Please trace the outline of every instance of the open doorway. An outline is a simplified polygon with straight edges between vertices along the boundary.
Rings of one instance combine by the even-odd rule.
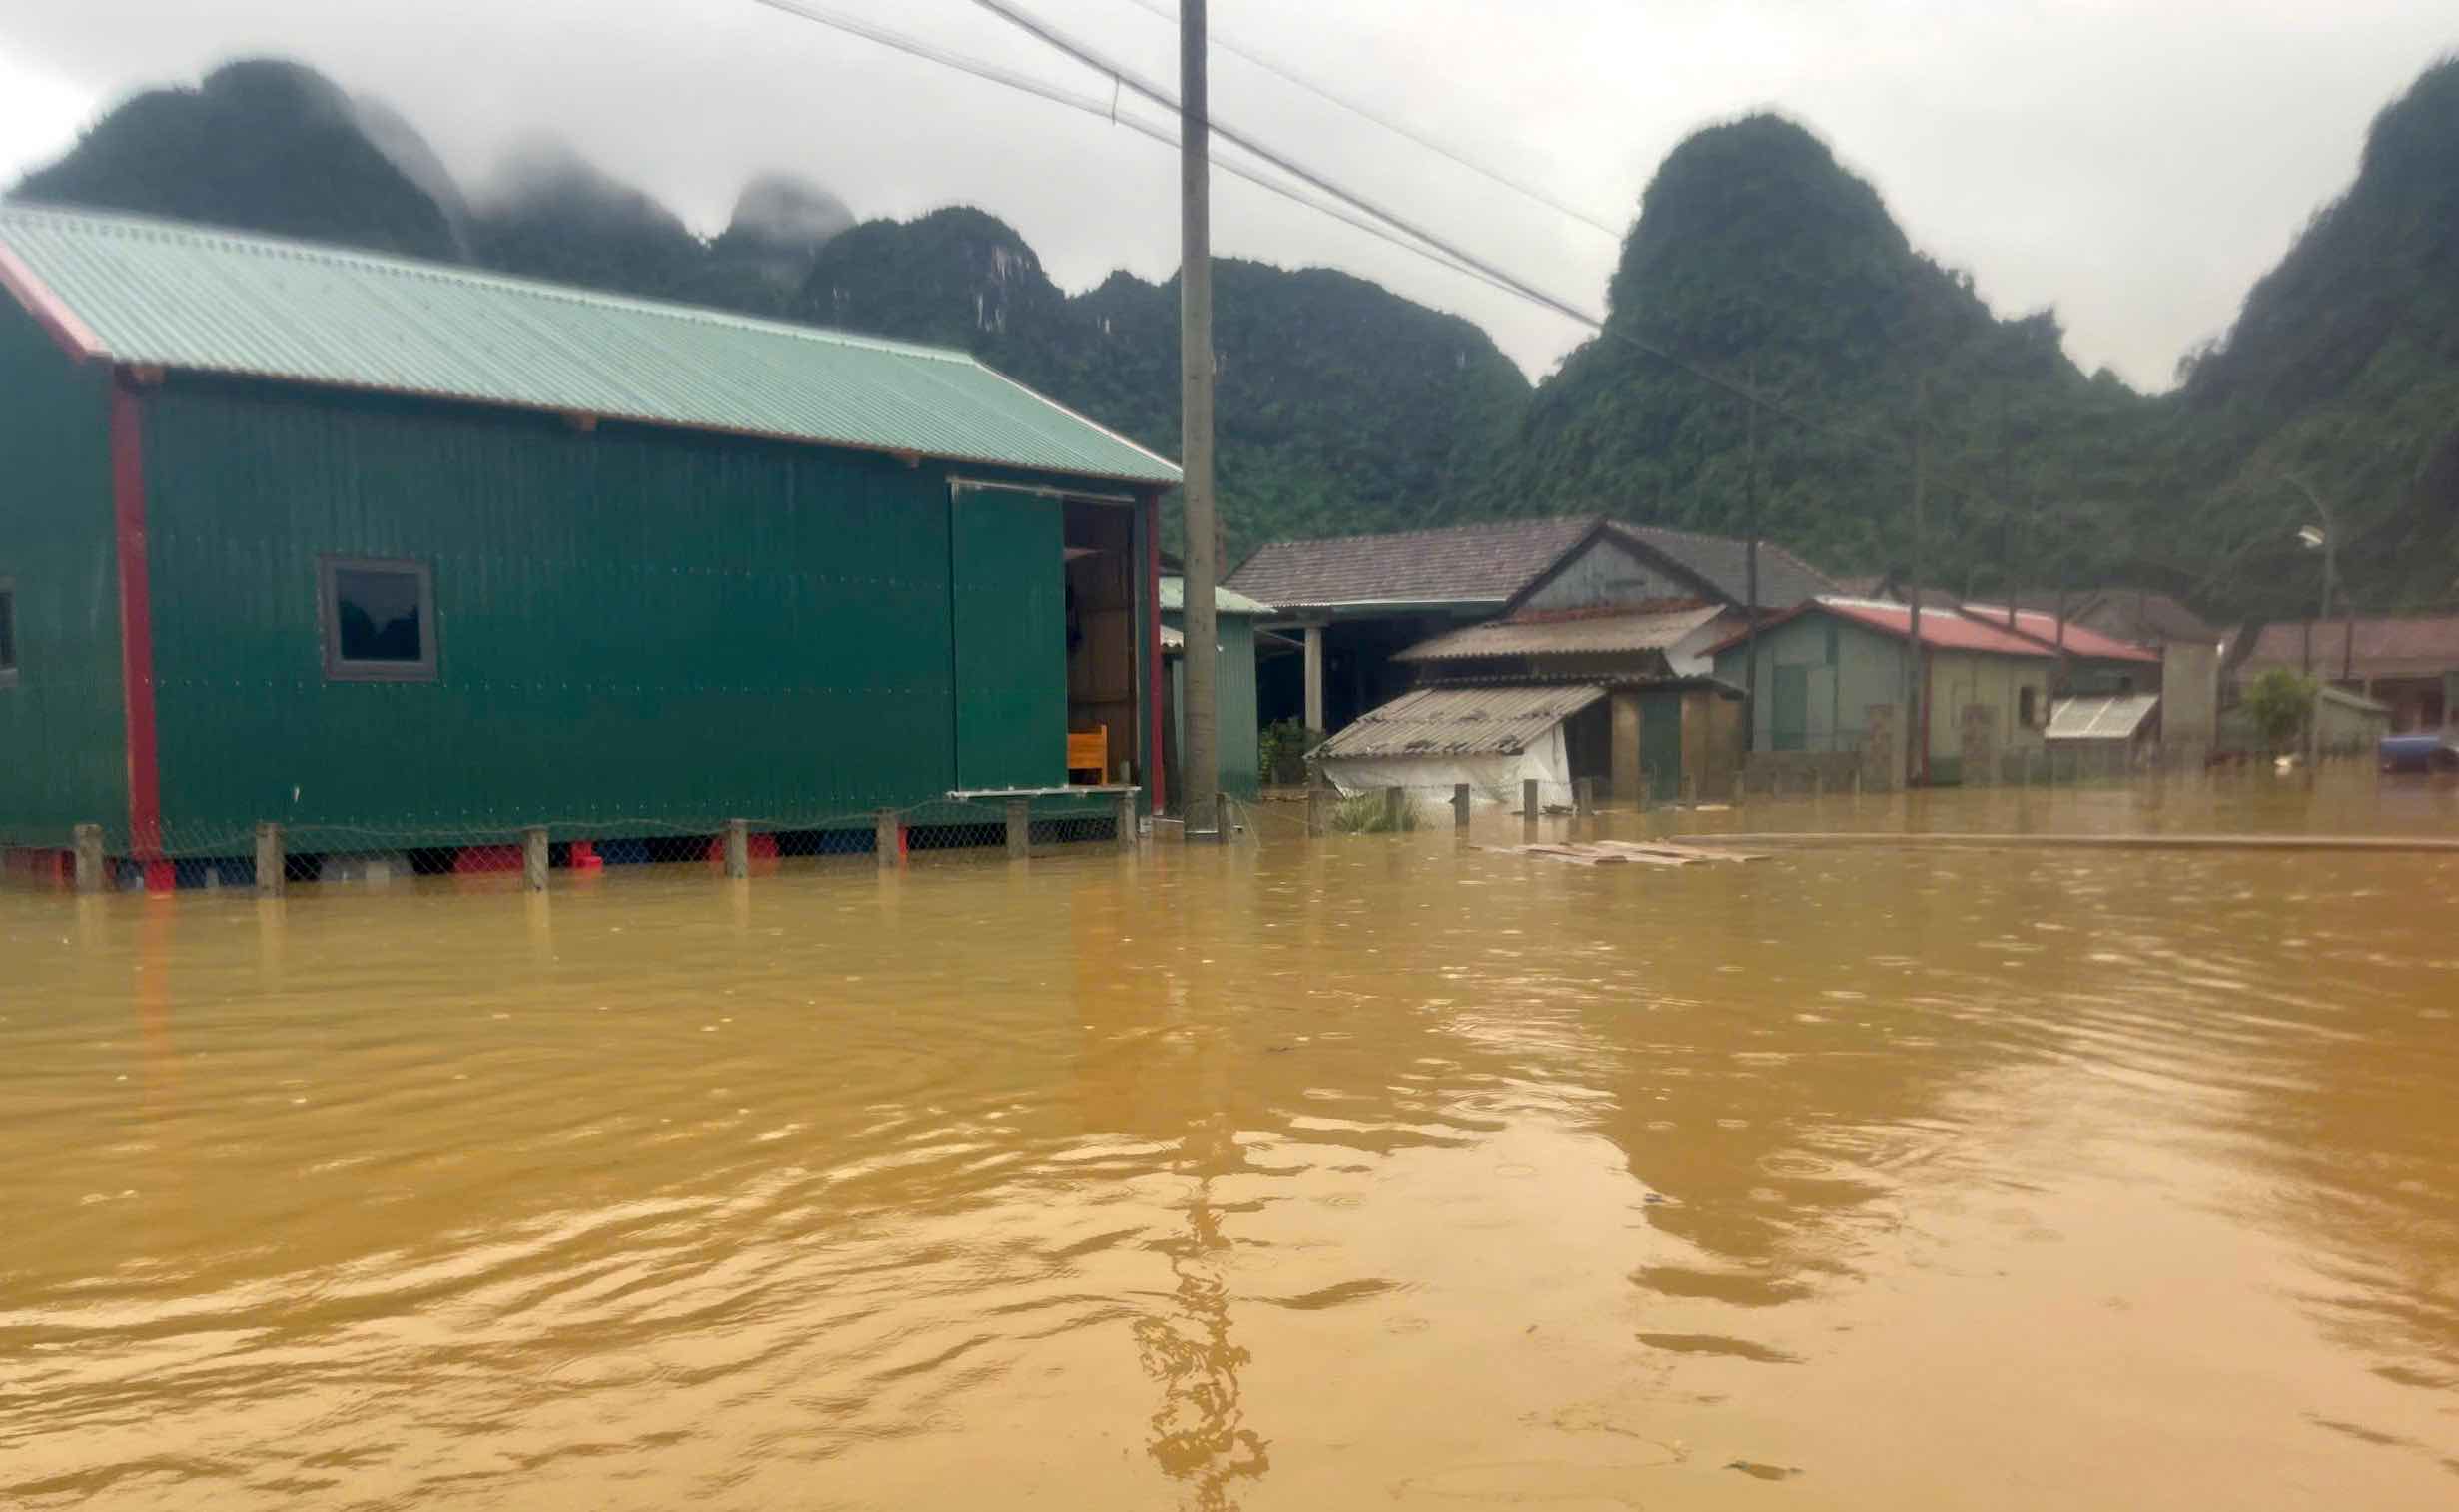
[[[1064,511],[1069,758],[1070,784],[1136,782],[1138,641],[1134,510],[1119,505],[1069,500]]]

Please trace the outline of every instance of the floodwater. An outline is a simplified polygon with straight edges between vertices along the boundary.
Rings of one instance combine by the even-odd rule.
[[[1736,866],[1583,868],[1465,847],[1447,830],[1306,843],[1267,810],[1255,845],[921,864],[890,878],[838,862],[732,885],[685,866],[523,895],[495,878],[175,900],[0,894],[0,1506],[129,1508],[1859,1508],[2453,1507],[2459,1491],[2459,855],[1810,850]],[[2317,828],[2459,835],[2459,794],[2339,778],[2310,800],[2298,784],[1787,805],[1701,819],[1752,828]]]

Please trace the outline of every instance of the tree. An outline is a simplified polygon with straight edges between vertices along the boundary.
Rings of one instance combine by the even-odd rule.
[[[2281,666],[2264,670],[2247,687],[2241,703],[2267,748],[2274,750],[2290,749],[2311,712],[2318,686],[2315,680]]]

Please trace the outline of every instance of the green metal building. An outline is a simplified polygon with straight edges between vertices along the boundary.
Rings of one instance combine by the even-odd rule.
[[[307,849],[369,835],[483,837],[545,823],[557,839],[690,830],[742,816],[770,828],[821,827],[967,790],[1063,787],[1067,731],[1101,724],[1152,800],[1160,798],[1158,497],[1178,479],[1174,465],[954,353],[327,248],[133,219],[0,206],[0,847],[61,847],[82,823],[167,886],[172,858],[242,854],[257,823],[280,822]]]
[[[1217,668],[1216,689],[1219,770],[1223,791],[1251,800],[1260,786],[1259,725],[1257,707],[1258,622],[1277,612],[1270,606],[1229,588],[1216,589]],[[1164,651],[1168,667],[1166,732],[1167,756],[1184,748],[1184,578],[1166,573],[1160,583]]]

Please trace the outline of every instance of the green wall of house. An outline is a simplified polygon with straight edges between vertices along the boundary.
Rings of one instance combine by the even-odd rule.
[[[13,680],[0,675],[0,844],[65,848],[76,823],[101,822],[114,843],[125,844],[128,806],[123,741],[121,653],[109,440],[110,377],[101,367],[74,365],[15,303],[0,298],[0,579],[10,582],[18,669]]]
[[[1892,707],[1896,751],[1903,752],[1906,643],[1829,614],[1811,612],[1767,629],[1758,638],[1758,691],[1754,750],[1859,750],[1866,735],[1871,705]],[[1938,650],[1931,654],[1926,726],[1932,783],[1960,781],[1964,709],[1978,705],[1992,710],[1996,745],[2001,752],[2040,745],[2049,707],[2049,659]],[[1738,644],[1715,657],[1717,677],[1738,686],[1744,683],[1748,659]],[[2023,690],[2034,690],[2034,723],[2023,723]]]
[[[1218,669],[1216,676],[1217,722],[1222,790],[1250,800],[1259,792],[1260,776],[1254,622],[1243,615],[1217,614]],[[1171,656],[1171,704],[1176,750],[1184,751],[1184,657]],[[1165,613],[1164,624],[1183,631],[1183,615]],[[1175,805],[1185,798],[1174,786],[1172,800]]]
[[[704,830],[733,817],[798,828],[934,799],[951,789],[1064,783],[1065,629],[1059,502],[1006,490],[951,493],[949,478],[1013,479],[998,469],[611,424],[585,433],[550,416],[177,377],[143,396],[165,850],[190,856],[242,852],[257,821],[285,822],[298,848],[474,840],[543,821],[560,837]],[[412,559],[431,571],[438,673],[432,682],[335,682],[325,676],[318,565],[323,555]],[[125,795],[96,781],[121,764],[116,691],[108,726],[89,717],[46,761],[40,814],[125,825]],[[109,584],[110,498],[90,487],[78,502],[101,526],[46,548]],[[1116,494],[1118,485],[1039,477],[1032,482]],[[48,656],[48,628],[28,648]]]

